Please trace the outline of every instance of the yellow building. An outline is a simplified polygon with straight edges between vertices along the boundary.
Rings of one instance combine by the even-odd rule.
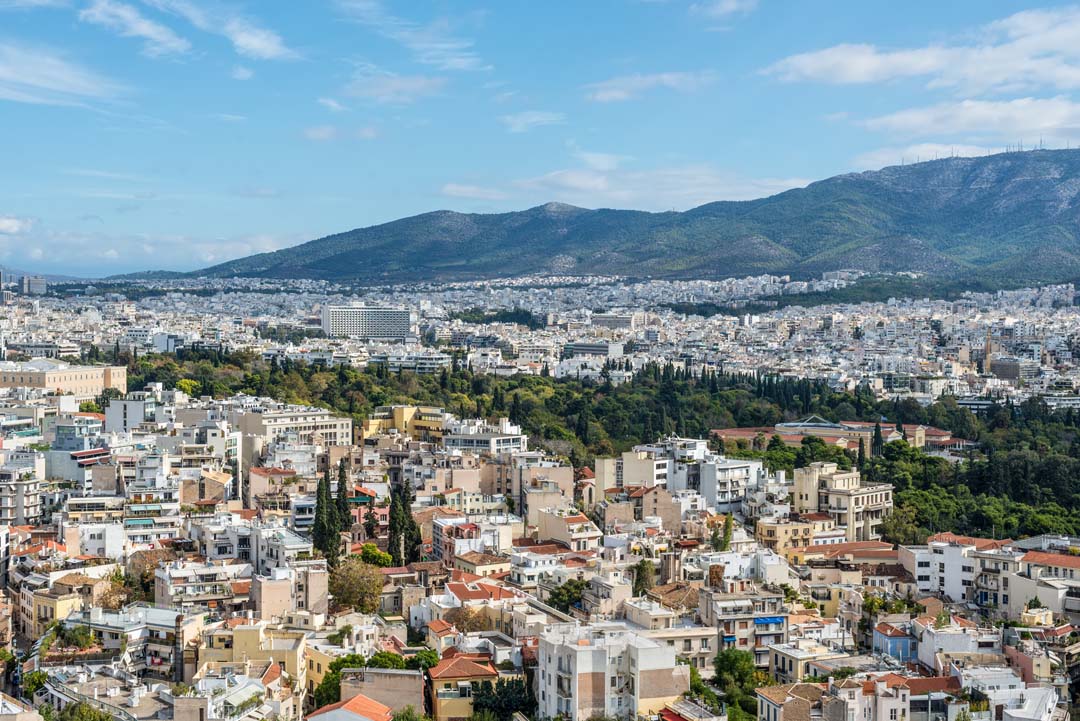
[[[433,721],[446,721],[469,718],[473,712],[471,688],[473,682],[496,681],[499,675],[492,665],[488,656],[479,654],[459,654],[443,660],[428,670],[429,682],[426,687],[428,710]]]
[[[33,388],[60,395],[73,395],[78,401],[91,400],[100,396],[106,388],[113,388],[125,394],[127,390],[126,366],[74,366],[65,362],[41,358],[23,362],[0,362],[0,388],[15,388],[22,387]]]
[[[32,617],[33,621],[31,631],[33,637],[40,638],[52,624],[58,620],[65,620],[73,611],[82,611],[84,602],[83,596],[77,593],[57,593],[51,590],[37,591],[33,596]]]
[[[797,519],[759,519],[755,525],[755,540],[761,545],[790,560],[790,553],[814,544],[816,535],[835,529],[835,522],[826,514],[808,514]]]
[[[396,405],[378,407],[362,424],[362,435],[365,440],[371,437],[395,430],[416,440],[429,441],[440,441],[443,435],[443,424],[448,415],[443,409],[434,407]]]
[[[266,622],[243,619],[230,620],[204,631],[202,635],[203,644],[199,652],[199,662],[217,662],[268,661],[272,659],[281,664],[284,669],[297,683],[299,688],[307,690],[307,669],[305,657],[307,646],[305,634],[301,632],[272,628]]]
[[[455,569],[483,577],[511,572],[511,562],[508,557],[495,555],[477,551],[470,551],[455,557],[454,562]]]

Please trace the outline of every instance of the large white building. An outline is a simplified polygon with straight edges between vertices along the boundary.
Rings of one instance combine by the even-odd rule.
[[[364,306],[333,306],[327,305],[322,308],[322,328],[326,335],[334,337],[348,337],[366,340],[405,341],[412,333],[412,320],[410,310],[403,308]]]
[[[538,716],[545,718],[561,717],[573,721],[579,721],[596,716],[634,718],[659,712],[668,703],[677,700],[689,687],[689,666],[676,664],[675,649],[615,624],[598,624],[591,626],[578,626],[574,624],[552,624],[539,637]]]

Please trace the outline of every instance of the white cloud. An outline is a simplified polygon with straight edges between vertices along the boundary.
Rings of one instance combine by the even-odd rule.
[[[629,160],[628,156],[606,153],[578,150],[575,154],[585,165],[589,169],[601,171],[610,171],[618,168],[624,160]]]
[[[255,73],[250,69],[241,65],[235,65],[230,74],[233,79],[240,81],[245,81],[251,79]]]
[[[90,5],[79,13],[79,20],[100,25],[116,32],[122,36],[138,38],[144,41],[143,53],[150,56],[157,56],[187,53],[190,49],[190,43],[166,26],[145,17],[133,6],[111,0],[93,0]]]
[[[218,237],[179,235],[122,234],[107,230],[91,231],[60,231],[40,228],[5,246],[0,236],[0,251],[6,250],[5,262],[17,267],[21,266],[78,276],[94,274],[100,277],[115,273],[153,268],[196,269],[231,259],[288,247],[324,234],[319,232],[301,232],[285,234],[252,234]],[[86,263],[88,248],[98,248],[93,254],[98,262],[91,264]]]
[[[122,88],[111,80],[93,71],[76,64],[49,50],[22,45],[0,42],[0,100],[37,104],[68,105],[84,105],[89,101],[110,99],[120,94]]]
[[[327,125],[307,127],[303,132],[305,138],[314,141],[328,141],[336,139],[339,135],[339,131],[335,126]]]
[[[1076,135],[1080,127],[1080,105],[1062,96],[1046,99],[1029,97],[1003,101],[967,100],[908,109],[870,119],[864,123],[868,128],[911,137],[936,135],[941,136],[988,137],[1013,141],[1027,139],[1034,142],[1040,134],[1057,137]]]
[[[587,168],[570,168],[553,171],[542,176],[515,181],[515,186],[529,195],[536,202],[555,200],[585,207],[617,207],[653,210],[684,210],[717,200],[746,200],[770,195],[807,184],[808,180],[797,178],[747,178],[736,173],[720,170],[708,165],[689,165],[641,170],[614,170],[606,172]]]
[[[508,194],[499,190],[475,185],[451,183],[447,183],[441,189],[441,193],[446,196],[450,197],[493,201],[506,199]]]
[[[913,145],[885,147],[862,153],[854,158],[853,165],[859,169],[878,169],[884,167],[950,157],[979,157],[987,154],[991,150],[984,146],[961,144],[933,143],[922,143]]]
[[[33,221],[28,218],[23,218],[7,215],[0,215],[0,234],[7,235],[17,235],[22,234],[30,230],[33,225]]]
[[[242,56],[254,59],[293,59],[299,57],[298,53],[288,47],[277,32],[259,25],[253,20],[217,6],[211,9],[202,6],[190,0],[143,0],[143,2],[157,9],[183,18],[199,30],[223,36],[231,42],[236,53]]]
[[[217,113],[210,116],[216,119],[226,122],[235,123],[247,121],[247,116],[229,113]]]
[[[457,70],[486,70],[490,68],[475,51],[473,41],[453,35],[449,21],[441,20],[424,26],[389,13],[378,0],[338,0],[337,5],[349,18],[374,30],[385,38],[395,41],[410,51],[418,62],[446,71]]]
[[[281,37],[274,31],[260,27],[243,18],[236,17],[227,21],[224,27],[224,35],[229,38],[238,54],[255,59],[285,59],[297,57],[296,53],[287,47]]]
[[[910,48],[886,49],[867,44],[842,44],[819,50],[789,56],[765,68],[764,72],[789,82],[810,81],[834,84],[866,84],[906,78],[924,78],[928,87],[954,89],[963,93],[1010,92],[1040,88],[1067,90],[1080,88],[1080,7],[1021,11],[977,29],[961,42],[936,44]]]
[[[360,127],[356,132],[356,137],[362,140],[375,140],[378,136],[378,130],[373,126]]]
[[[564,124],[566,120],[565,114],[559,112],[537,111],[524,111],[518,113],[500,116],[499,121],[512,133],[522,133],[541,126]]]
[[[341,112],[345,110],[345,107],[335,99],[327,97],[321,97],[316,100],[319,104],[333,112]]]
[[[60,8],[69,6],[68,0],[0,0],[0,10],[11,9],[27,9],[50,8]]]
[[[707,2],[697,3],[691,6],[692,11],[714,17],[725,17],[737,14],[746,14],[752,12],[757,6],[759,0],[710,0]]]
[[[350,83],[343,89],[347,95],[384,104],[394,104],[401,105],[410,104],[421,98],[438,94],[446,84],[445,78],[419,75],[400,75],[384,70],[372,65],[366,64],[357,68]]]
[[[608,80],[586,85],[586,98],[596,102],[614,102],[630,100],[652,89],[663,88],[685,93],[694,92],[710,84],[714,78],[712,73],[707,71],[697,72],[669,72],[646,74],[636,74],[612,78]]]
[[[145,178],[135,174],[131,173],[110,171],[97,169],[79,168],[68,168],[61,170],[65,175],[94,178],[109,180],[129,182],[144,182]]]

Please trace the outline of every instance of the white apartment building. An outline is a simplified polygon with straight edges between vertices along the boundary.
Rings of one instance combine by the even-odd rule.
[[[512,423],[506,418],[501,418],[493,424],[481,419],[467,419],[461,420],[451,417],[444,421],[442,444],[449,451],[458,451],[492,455],[523,453],[528,450],[528,436],[522,433],[520,427]]]
[[[765,476],[762,461],[729,459],[710,452],[707,440],[679,438],[672,436],[652,444],[640,445],[616,458],[597,458],[595,468],[597,488],[603,490],[618,488],[663,486],[673,493],[688,491],[700,493],[706,504],[720,512],[741,511],[748,491],[760,485]]]
[[[677,700],[689,687],[689,666],[676,664],[675,649],[632,631],[620,624],[597,624],[589,627],[572,624],[553,624],[542,633],[539,640],[537,688],[538,716],[546,718],[561,717],[570,721],[581,721],[595,716],[636,718],[657,713],[668,703]]]
[[[348,337],[363,340],[386,341],[406,341],[412,334],[412,315],[409,309],[402,308],[367,306],[328,306],[322,308],[322,328],[326,335],[333,337]]]
[[[352,419],[334,415],[329,410],[312,407],[285,405],[279,407],[261,408],[240,414],[236,420],[236,425],[243,434],[260,436],[272,441],[284,436],[294,435],[301,443],[312,443],[316,436],[326,445],[350,445],[352,441]]]

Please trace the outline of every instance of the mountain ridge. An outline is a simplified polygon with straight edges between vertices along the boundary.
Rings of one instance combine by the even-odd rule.
[[[972,277],[1051,282],[1080,276],[1080,150],[1038,150],[963,158],[949,158],[834,176],[768,197],[745,201],[716,201],[683,211],[654,212],[606,208],[590,209],[551,202],[521,211],[483,214],[438,210],[326,236],[289,248],[233,260],[188,275],[214,277],[308,278],[376,284],[434,280],[476,280],[539,273],[624,275],[669,278],[721,278],[769,272],[808,276],[845,267],[873,271],[915,271],[943,277]]]

